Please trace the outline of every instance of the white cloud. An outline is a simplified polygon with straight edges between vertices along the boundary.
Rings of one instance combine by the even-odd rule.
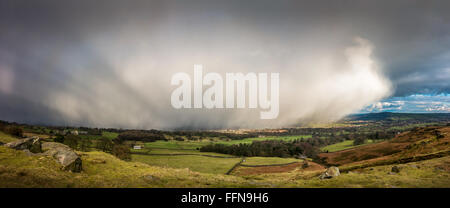
[[[450,112],[450,95],[442,94],[438,95],[413,95],[405,97],[396,97],[390,98],[384,101],[377,102],[370,105],[361,111],[363,112],[380,112],[385,111],[402,112],[425,113],[423,112],[443,113]]]
[[[48,101],[47,105],[59,112],[69,123],[132,128],[169,128],[190,127],[203,128],[256,127],[260,128],[288,126],[304,122],[326,122],[336,120],[355,112],[368,104],[379,100],[389,95],[391,91],[391,84],[383,75],[378,63],[373,56],[373,46],[368,40],[357,38],[352,46],[337,49],[333,51],[326,50],[312,51],[306,57],[302,54],[293,54],[288,64],[281,68],[277,57],[272,54],[270,58],[264,57],[255,57],[246,53],[236,54],[234,50],[219,49],[221,56],[206,54],[193,56],[189,54],[193,50],[180,51],[176,54],[168,54],[157,59],[144,49],[136,49],[137,53],[118,57],[117,52],[121,53],[124,49],[105,47],[103,43],[97,49],[114,69],[115,73],[94,75],[88,68],[80,71],[67,81],[66,87],[51,90],[44,102]],[[239,71],[243,73],[252,72],[280,72],[280,114],[276,120],[259,120],[259,109],[226,110],[215,109],[211,110],[186,109],[178,110],[171,108],[170,99],[171,91],[177,87],[170,85],[170,77],[177,72],[185,72],[189,74],[193,73],[193,63],[201,63],[204,67],[204,71],[222,73]],[[242,42],[241,50],[253,48],[248,42]],[[258,68],[260,62],[265,62],[264,68]],[[175,48],[184,48],[178,44]],[[251,63],[246,59],[252,59]]]
[[[394,101],[388,102],[384,101],[386,102],[377,102],[373,104],[368,107],[368,111],[375,112],[385,111],[392,110],[401,110],[403,107],[405,103],[404,101]]]

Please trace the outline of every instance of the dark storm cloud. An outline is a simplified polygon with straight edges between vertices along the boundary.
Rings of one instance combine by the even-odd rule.
[[[403,96],[414,94],[450,93],[450,1],[202,1],[39,1],[5,0],[0,3],[0,119],[39,123],[89,125],[143,128],[173,128],[185,126],[219,128],[245,124],[251,127],[262,125],[257,121],[248,121],[248,115],[240,117],[224,112],[210,116],[210,112],[187,112],[182,119],[179,113],[167,108],[170,89],[169,82],[171,73],[182,71],[191,71],[192,64],[201,63],[211,71],[227,72],[233,69],[247,71],[279,72],[287,77],[282,88],[280,101],[285,103],[279,124],[293,124],[296,119],[282,116],[291,114],[301,120],[321,120],[325,117],[337,118],[360,109],[362,105],[366,105],[390,95]],[[358,74],[349,73],[343,79],[340,74],[346,74],[346,54],[341,51],[354,47],[355,36],[363,39],[354,57],[366,52],[380,67],[369,71],[370,76],[367,81],[374,91],[358,92],[362,85],[346,86],[348,100],[343,100],[332,86],[335,80],[357,78]],[[391,87],[384,77],[392,83],[393,91],[387,90]],[[323,86],[328,86],[329,93],[325,93]],[[302,88],[310,88],[312,93],[308,92]],[[363,99],[358,93],[366,93]],[[327,61],[331,62],[326,66],[321,65]]]

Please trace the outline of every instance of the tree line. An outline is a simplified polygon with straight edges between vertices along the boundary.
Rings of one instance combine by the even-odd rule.
[[[216,144],[211,144],[201,147],[200,150],[202,152],[214,152],[233,155],[240,156],[245,156],[250,157],[254,156],[269,157],[301,157],[303,156],[311,158],[316,158],[318,153],[318,149],[307,142],[302,142],[299,140],[290,141],[274,140],[267,140],[263,141],[254,141],[249,144],[236,144],[232,145]]]
[[[57,135],[54,139],[55,142],[63,143],[73,149],[86,152],[90,150],[90,148],[94,147],[99,150],[113,155],[120,159],[128,161],[131,160],[131,154],[130,147],[124,143],[122,139],[118,138],[114,139],[110,139],[105,137],[100,137],[99,139],[93,140],[88,138],[82,137],[75,135]]]

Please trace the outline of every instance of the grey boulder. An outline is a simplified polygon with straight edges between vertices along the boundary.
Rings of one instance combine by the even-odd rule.
[[[82,168],[82,161],[79,155],[69,147],[66,145],[60,143],[52,142],[47,142],[42,144],[42,150],[45,152],[42,154],[50,156],[54,158],[62,165],[62,169],[74,172],[81,172]]]
[[[22,139],[5,144],[4,146],[18,150],[28,150],[33,153],[38,153],[42,151],[41,144],[41,139],[38,137],[32,137],[28,138]]]
[[[324,172],[324,173],[319,176],[320,179],[328,179],[339,176],[340,174],[339,168],[334,166],[330,167]]]

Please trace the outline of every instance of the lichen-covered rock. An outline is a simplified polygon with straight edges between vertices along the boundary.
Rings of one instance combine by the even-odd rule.
[[[308,160],[304,160],[302,164],[302,168],[305,169],[309,167],[309,163],[306,161]]]
[[[399,167],[398,166],[394,166],[391,168],[391,172],[395,173],[399,173],[400,171]]]
[[[44,152],[43,154],[51,156],[57,160],[62,166],[63,171],[64,170],[68,170],[74,172],[81,172],[82,168],[82,161],[78,154],[75,153],[71,148],[66,145],[60,143],[52,142],[47,142],[42,144],[42,149]]]
[[[41,139],[38,137],[32,137],[28,138],[22,139],[5,144],[4,146],[18,150],[28,150],[33,153],[38,153],[42,151],[41,148]]]
[[[152,175],[145,175],[143,176],[144,180],[145,180],[149,182],[155,182],[160,181],[160,178]]]
[[[339,176],[340,174],[339,168],[334,166],[330,167],[324,172],[324,173],[320,175],[320,179],[328,179]]]

